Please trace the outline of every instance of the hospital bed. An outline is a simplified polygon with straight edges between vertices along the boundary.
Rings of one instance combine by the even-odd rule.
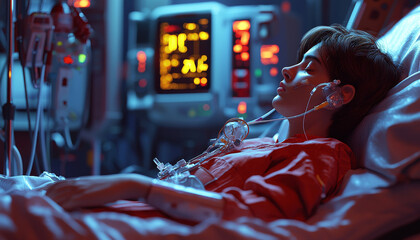
[[[380,47],[390,54],[396,62],[401,64],[404,70],[402,81],[392,89],[386,98],[378,104],[354,131],[350,144],[356,155],[361,168],[349,171],[337,196],[318,208],[316,214],[304,222],[295,220],[281,219],[268,223],[252,218],[242,218],[232,221],[223,221],[211,219],[195,224],[177,221],[163,215],[146,218],[136,217],[136,205],[129,202],[120,202],[113,207],[70,212],[64,210],[40,191],[31,191],[31,189],[41,189],[50,183],[60,179],[56,175],[46,173],[36,177],[32,176],[0,177],[0,239],[160,239],[164,238],[177,239],[383,239],[420,238],[420,74],[420,6],[417,6],[396,24],[377,41]]]

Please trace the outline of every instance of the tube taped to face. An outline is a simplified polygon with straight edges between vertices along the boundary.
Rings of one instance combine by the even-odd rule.
[[[312,96],[319,87],[323,87],[322,89],[324,97],[325,97],[328,103],[329,104],[325,107],[328,109],[335,109],[341,107],[343,104],[343,97],[341,91],[341,89],[339,85],[341,82],[340,80],[334,80],[334,81],[326,83],[322,83],[318,85],[311,91],[310,96]]]
[[[221,219],[223,213],[223,208],[224,204],[222,196],[217,193],[206,191],[196,189],[168,183],[164,181],[157,180],[155,179],[146,198],[146,202],[174,218],[197,221],[202,221],[211,218]]]
[[[326,108],[329,109],[336,109],[342,106],[343,104],[343,97],[341,91],[341,87],[340,89],[339,84],[342,82],[339,80],[334,80],[333,82],[329,83],[324,87],[322,88],[324,96],[325,96],[329,104]]]

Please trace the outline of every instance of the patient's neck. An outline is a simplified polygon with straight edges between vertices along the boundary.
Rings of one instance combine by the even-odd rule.
[[[289,120],[289,126],[288,137],[292,137],[298,134],[302,134],[306,133],[307,136],[329,137],[329,127],[331,123],[331,114],[312,113],[305,116],[305,126],[303,123],[303,117]],[[303,130],[304,125],[305,131]]]

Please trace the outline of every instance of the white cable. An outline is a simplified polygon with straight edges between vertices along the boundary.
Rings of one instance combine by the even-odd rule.
[[[46,140],[45,137],[45,130],[43,121],[44,117],[43,111],[41,111],[40,124],[40,137],[41,151],[41,155],[44,168],[45,171],[50,172],[50,168],[48,163],[47,160]]]
[[[271,122],[284,120],[288,119],[292,119],[304,116],[306,114],[314,111],[320,109],[317,107],[321,106],[319,105],[310,110],[295,116],[279,118],[275,119],[265,120],[261,120],[247,123],[249,124],[247,125],[252,125],[257,124]]]
[[[305,128],[305,124],[306,114],[309,107],[310,101],[313,95],[314,91],[311,91],[307,104],[305,110],[303,117],[302,124],[303,132],[306,140],[308,140],[308,139]]]
[[[42,98],[41,100],[42,94],[43,85],[45,70],[45,66],[43,66],[41,74],[41,78],[39,85],[38,100],[37,113],[36,117],[35,128],[34,132],[33,137],[31,152],[29,164],[28,166],[26,175],[30,175],[32,168],[34,160],[37,142],[38,133],[40,120],[42,105]]]
[[[275,111],[275,108],[272,109],[268,112],[261,116],[256,119],[252,120],[253,121],[248,122],[248,124],[253,122],[260,121],[264,119],[270,115]]]
[[[70,124],[68,119],[66,117],[64,120],[64,137],[66,146],[71,150],[73,150],[77,149],[80,144],[81,138],[81,131],[83,130],[80,130],[76,139],[74,143],[71,137],[70,128]],[[83,119],[82,121],[84,121]]]
[[[13,172],[16,172],[16,175],[21,175],[23,174],[22,159],[21,155],[18,149],[15,144],[13,144],[12,149],[12,153],[14,157],[13,159],[15,163],[16,168],[18,168]],[[4,142],[5,142],[5,133],[1,128],[0,130],[0,140]],[[10,174],[14,175],[13,173]],[[13,165],[13,162],[12,163]]]
[[[16,145],[13,145],[12,149],[14,158],[14,160],[16,168],[16,174],[18,175],[22,175],[23,173],[23,169],[22,158],[20,153]]]
[[[77,147],[73,144],[71,137],[69,124],[67,118],[65,121],[64,130],[64,134],[65,142],[66,144],[69,149],[73,150]]]

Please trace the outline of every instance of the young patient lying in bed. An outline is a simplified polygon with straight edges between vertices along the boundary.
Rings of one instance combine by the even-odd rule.
[[[227,152],[220,153],[204,161],[199,168],[191,172],[203,183],[206,191],[187,188],[149,178],[145,176],[131,174],[85,177],[60,181],[49,187],[47,195],[66,209],[70,210],[82,207],[98,206],[122,199],[142,199],[152,206],[174,217],[199,221],[212,216],[232,219],[242,216],[252,216],[267,221],[283,218],[290,218],[305,220],[313,214],[320,203],[326,201],[335,194],[346,172],[352,167],[354,158],[350,149],[345,143],[352,131],[373,106],[383,99],[387,93],[400,79],[399,71],[390,58],[379,50],[375,43],[375,39],[366,33],[353,30],[349,31],[340,26],[314,28],[303,37],[298,55],[298,64],[282,69],[283,79],[280,83],[272,103],[277,112],[286,117],[295,116],[315,107],[327,100],[322,109],[301,117],[289,119],[288,139],[279,144],[268,138],[247,140],[239,147]],[[335,81],[339,80],[340,85],[325,92],[312,90],[318,86]]]

